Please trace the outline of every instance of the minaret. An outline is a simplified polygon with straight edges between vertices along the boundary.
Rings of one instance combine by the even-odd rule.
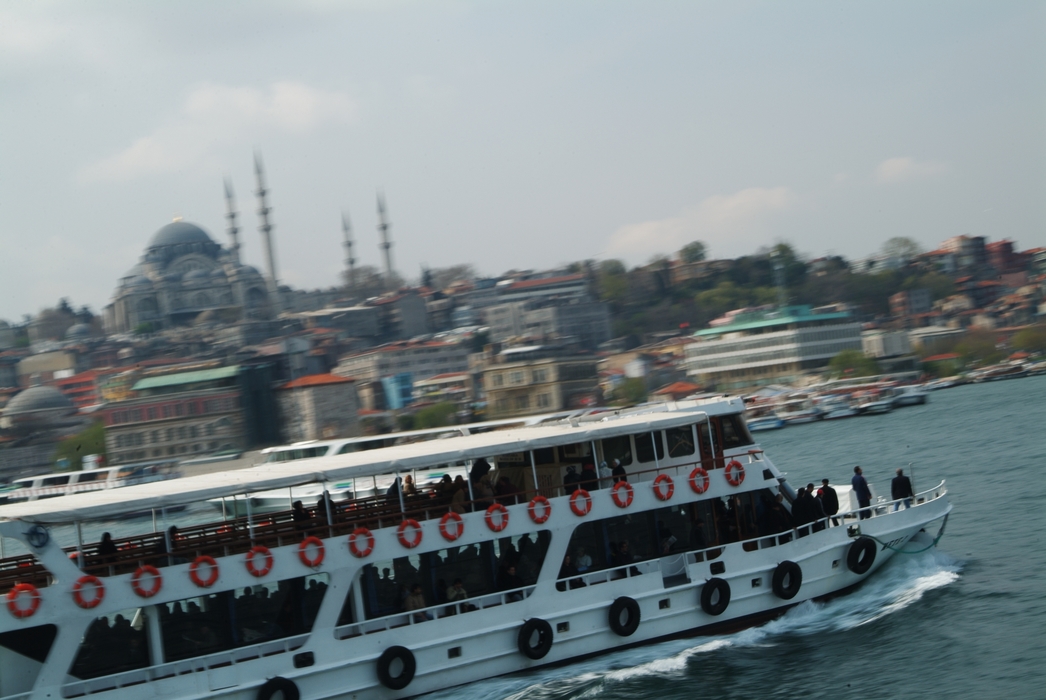
[[[227,208],[226,218],[228,222],[227,232],[230,238],[230,251],[233,262],[238,265],[240,264],[240,244],[238,238],[239,229],[237,225],[237,215],[233,191],[230,178],[225,178],[224,185]]]
[[[392,281],[392,270],[391,249],[392,245],[389,240],[388,233],[390,226],[386,219],[386,212],[384,198],[380,191],[377,196],[377,206],[379,219],[378,230],[381,234],[381,242],[379,246],[383,251],[384,255],[385,269],[385,280],[387,285],[391,285]]]
[[[258,214],[260,218],[259,230],[263,236],[266,252],[269,276],[270,291],[274,308],[278,314],[280,308],[278,289],[278,281],[275,262],[275,258],[271,233],[273,228],[269,220],[271,209],[267,204],[266,196],[269,191],[265,188],[264,177],[260,154],[255,152],[254,159],[257,184],[256,194],[259,202]]]
[[[356,285],[355,276],[355,259],[353,255],[353,242],[351,232],[351,226],[347,215],[344,211],[342,214],[342,224],[344,236],[344,244],[346,251],[346,262],[348,270],[348,277],[347,282],[350,290],[354,290]]]

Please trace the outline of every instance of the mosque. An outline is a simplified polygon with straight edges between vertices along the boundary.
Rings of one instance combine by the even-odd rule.
[[[237,216],[231,187],[227,180],[225,190],[230,248],[224,249],[200,226],[177,219],[154,234],[139,262],[122,277],[110,303],[104,310],[104,325],[107,333],[131,332],[144,326],[154,331],[172,327],[189,325],[201,318],[230,323],[246,320],[267,320],[278,314],[278,291],[268,206],[260,160],[256,156],[255,167],[258,184],[259,212],[268,265],[268,276],[263,276],[256,268],[240,263]]]

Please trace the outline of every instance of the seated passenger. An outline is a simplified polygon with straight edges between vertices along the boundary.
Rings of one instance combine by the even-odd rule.
[[[590,556],[585,553],[585,549],[583,547],[579,547],[577,551],[576,566],[578,572],[583,573],[587,572],[592,567],[592,560]]]
[[[514,505],[520,502],[520,496],[523,492],[511,483],[510,479],[506,476],[502,476],[498,479],[495,491],[497,501],[502,505],[507,506]]]
[[[506,568],[501,569],[498,579],[498,589],[501,591],[509,591],[522,588],[524,585],[522,579],[517,575],[517,571],[515,565],[511,565]],[[509,602],[515,602],[523,599],[523,594],[519,590],[509,594],[508,598]]]
[[[564,591],[569,584],[570,589],[576,589],[587,585],[577,576],[579,572],[572,562],[569,554],[564,556],[564,560],[557,578],[561,579],[556,585],[557,590]]]
[[[415,583],[411,588],[409,593],[406,598],[404,608],[407,612],[421,610],[427,607],[422,590],[421,584]],[[427,612],[418,612],[413,615],[415,623],[433,619],[431,613]]]

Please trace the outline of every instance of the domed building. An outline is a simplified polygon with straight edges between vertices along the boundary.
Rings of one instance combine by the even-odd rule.
[[[139,261],[122,277],[104,316],[106,331],[112,333],[133,331],[144,324],[150,324],[154,330],[192,324],[200,314],[207,312],[227,318],[258,320],[273,318],[274,310],[268,281],[256,268],[240,263],[234,238],[234,250],[225,250],[200,226],[176,219],[155,233]]]
[[[0,415],[0,428],[11,430],[34,431],[54,427],[68,421],[69,416],[76,414],[76,409],[68,397],[53,386],[33,386],[15,395],[6,406]]]

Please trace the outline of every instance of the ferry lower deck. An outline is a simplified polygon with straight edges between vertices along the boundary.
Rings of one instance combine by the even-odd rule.
[[[88,496],[48,514],[42,504],[0,508],[0,534],[25,544],[29,553],[0,561],[0,584],[7,593],[8,615],[0,615],[0,698],[86,697],[273,698],[397,698],[673,636],[753,623],[804,600],[830,595],[857,585],[950,509],[943,484],[918,495],[908,509],[883,502],[794,528],[775,520],[779,499],[788,505],[793,495],[777,468],[752,442],[739,418],[740,401],[721,401],[643,416],[439,441],[437,445],[374,451],[349,464],[331,463],[320,479],[265,472],[239,488],[311,483],[395,473],[401,479],[388,494],[286,511],[114,538],[114,549],[87,542],[63,549],[47,534],[58,525],[108,515],[122,508],[165,507],[216,497],[213,481],[179,485],[183,493],[91,502]],[[468,497],[437,491],[411,493],[405,479],[458,463],[469,468]],[[605,462],[607,470],[578,470]],[[477,472],[490,465],[491,482]],[[487,493],[505,477],[500,493]],[[616,459],[622,471],[608,473]]]

